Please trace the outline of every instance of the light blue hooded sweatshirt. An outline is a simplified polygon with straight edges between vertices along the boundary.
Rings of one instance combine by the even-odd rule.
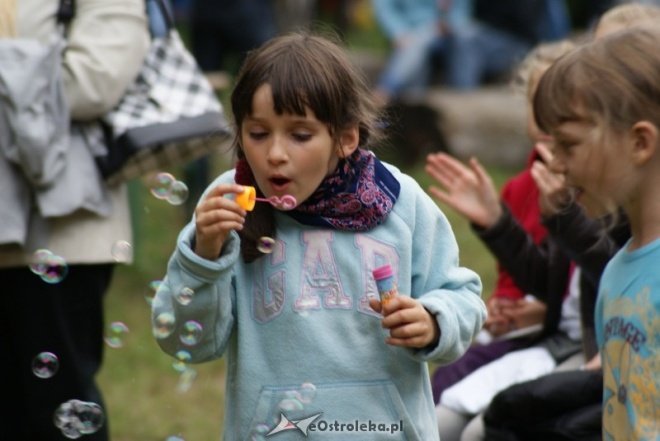
[[[272,252],[247,265],[239,255],[239,236],[233,231],[216,261],[206,260],[193,253],[194,220],[181,231],[163,282],[153,302],[152,320],[163,331],[163,319],[175,318],[173,333],[162,332],[158,342],[165,352],[174,356],[179,350],[189,351],[193,364],[228,356],[225,398],[224,440],[393,440],[426,441],[438,440],[437,424],[426,360],[449,363],[463,354],[485,321],[486,309],[481,297],[481,281],[476,273],[459,265],[457,244],[450,225],[437,206],[412,178],[388,166],[401,185],[400,196],[384,222],[368,232],[358,233],[304,226],[282,212],[276,212],[276,242]],[[386,345],[387,331],[381,327],[381,317],[368,306],[369,297],[378,296],[371,270],[385,263],[392,264],[400,295],[410,295],[419,300],[437,321],[441,334],[436,345],[418,350]],[[202,326],[201,339],[190,346],[185,329],[191,320]],[[209,188],[234,181],[233,170],[218,177]],[[191,303],[176,300],[183,287],[194,291]]]

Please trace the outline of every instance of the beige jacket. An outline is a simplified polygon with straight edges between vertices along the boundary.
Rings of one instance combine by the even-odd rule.
[[[115,106],[128,86],[136,76],[148,47],[149,39],[146,21],[144,0],[76,0],[77,9],[67,37],[68,46],[64,54],[64,79],[66,92],[73,120],[94,120]],[[69,216],[48,220],[45,224],[33,229],[35,233],[27,241],[31,244],[25,249],[15,246],[0,246],[0,267],[25,265],[35,248],[45,248],[65,258],[69,264],[114,262],[112,247],[119,240],[132,241],[131,222],[126,187],[112,188],[112,215],[105,218],[81,210]],[[33,38],[45,41],[57,31],[55,17],[59,0],[21,0],[17,2],[16,31],[18,37]]]

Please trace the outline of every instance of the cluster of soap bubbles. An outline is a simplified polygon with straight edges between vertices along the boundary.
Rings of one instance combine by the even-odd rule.
[[[59,428],[64,436],[70,439],[75,439],[79,438],[83,435],[91,434],[97,432],[103,425],[105,416],[102,407],[95,403],[72,399],[61,404],[55,412],[54,417],[55,426]]]
[[[152,332],[157,339],[161,339],[169,337],[174,331],[176,327],[176,321],[175,316],[170,312],[166,311],[160,313],[155,317]],[[195,321],[191,320],[183,324],[180,340],[187,346],[192,346],[198,343],[202,330],[202,325]],[[182,306],[186,306],[190,304],[194,297],[195,293],[193,289],[188,287],[184,286],[174,295],[175,300]],[[157,291],[162,284],[162,281],[152,281],[149,288],[153,291]],[[147,302],[153,304],[154,298],[147,298]]]
[[[287,390],[281,392],[280,399],[277,410],[273,415],[274,419],[272,423],[275,424],[279,422],[280,413],[284,412],[301,411],[314,400],[317,390],[316,386],[310,382],[306,382],[297,387]],[[252,428],[250,441],[265,441],[267,435],[273,427],[265,423],[259,422]]]
[[[191,358],[190,353],[186,350],[180,350],[175,355],[175,360],[173,363],[173,368],[179,375],[179,381],[177,387],[177,391],[181,393],[188,392],[197,376],[197,371],[188,365]],[[152,332],[155,338],[162,339],[169,337],[174,333],[178,325],[175,317],[173,313],[168,311],[164,311],[157,314],[154,319]],[[189,320],[179,325],[179,340],[185,347],[190,347],[198,344],[203,332],[203,325],[194,320]],[[195,294],[194,289],[183,286],[174,296],[175,300],[182,306],[186,306],[191,303]],[[150,285],[151,291],[157,291],[161,285],[163,281],[153,281]],[[148,300],[153,304],[153,299]]]
[[[68,273],[68,266],[64,258],[54,253],[47,249],[38,249],[33,253],[29,267],[32,272],[40,276],[43,281],[50,284],[55,284],[61,282]]]
[[[284,392],[284,398],[279,402],[278,407],[283,411],[303,410],[305,405],[311,403],[316,394],[316,385],[307,382],[302,384],[298,388],[290,390]]]
[[[177,180],[171,173],[162,172],[155,175],[149,182],[149,186],[151,194],[158,199],[164,200],[173,205],[180,205],[188,198],[189,192],[188,188],[184,182]]]
[[[188,365],[191,358],[190,353],[186,350],[179,350],[175,355],[175,360],[172,365],[175,371],[180,374],[177,389],[180,393],[188,392],[197,376],[197,371]],[[153,335],[158,339],[168,338],[175,330],[177,325],[175,317],[171,312],[161,312],[154,319]],[[198,344],[203,332],[203,327],[199,322],[192,320],[188,320],[180,326],[179,341],[185,346],[190,347]]]
[[[84,435],[95,433],[102,427],[105,418],[103,410],[97,403],[72,399],[63,403],[56,409],[53,417],[53,421],[56,426],[66,438],[73,439],[77,439]],[[59,359],[54,353],[45,351],[35,355],[32,364],[32,370],[35,376],[44,379],[52,378],[57,372],[59,368]]]

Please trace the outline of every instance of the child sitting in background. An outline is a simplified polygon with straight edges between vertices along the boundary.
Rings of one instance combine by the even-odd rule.
[[[487,438],[496,441],[553,440],[596,441],[602,439],[601,420],[603,376],[594,336],[588,328],[583,328],[584,354],[589,361],[579,370],[555,373],[510,387],[496,395],[484,416]],[[583,322],[593,323],[598,285],[607,261],[623,246],[630,236],[630,229],[626,216],[619,210],[612,218],[588,222],[576,203],[566,196],[567,190],[564,184],[564,176],[552,173],[545,165],[553,163],[553,155],[549,151],[540,149],[545,161],[535,163],[531,172],[541,192],[541,210],[550,235],[557,244],[576,260],[583,270],[582,296],[583,300],[582,314]],[[598,39],[620,30],[660,23],[660,7],[635,3],[629,3],[609,9],[600,19],[593,35]],[[566,400],[566,392],[578,392],[573,400]]]
[[[552,270],[551,284],[545,283],[548,279],[547,263],[541,262],[527,277],[540,272],[547,274],[521,289],[517,284],[520,280],[510,275],[527,271],[529,254],[536,251],[545,237],[545,229],[540,222],[538,192],[528,168],[506,183],[500,202],[491,179],[474,158],[470,161],[470,169],[446,154],[435,154],[428,157],[427,171],[443,188],[432,187],[429,192],[471,220],[475,231],[498,258],[498,279],[495,293],[489,300],[489,317],[484,328],[496,338],[513,329],[520,329],[536,324],[544,324],[542,333],[522,338],[497,340],[481,345],[474,344],[463,357],[453,364],[437,368],[433,378],[434,392],[438,398],[436,404],[442,400],[442,392],[467,377],[473,372],[508,353],[527,347],[557,331],[561,312],[561,302],[553,301],[550,313],[546,314],[546,305],[540,300],[524,298],[524,292],[538,294],[541,298],[555,297],[548,292],[558,292],[560,301],[566,290],[570,268],[568,259],[556,263]],[[557,58],[574,47],[569,41],[538,46],[521,65],[518,77],[525,86],[529,103],[537,81],[543,71]],[[461,432],[471,418],[447,410],[451,415],[439,416],[441,426],[457,428],[440,433],[450,438]],[[531,114],[528,119],[528,132],[532,142],[546,142],[548,138],[537,130]],[[560,362],[580,348],[573,344],[568,344],[572,349],[557,355]],[[529,166],[539,157],[535,150],[530,153]],[[466,431],[480,431],[479,426]],[[512,237],[519,229],[521,234]]]
[[[502,227],[512,220],[521,226],[529,235],[529,239],[535,244],[540,244],[546,235],[545,228],[541,225],[538,202],[538,190],[530,174],[531,165],[539,156],[533,148],[526,169],[505,183],[499,199],[491,179],[475,158],[471,159],[469,169],[452,157],[443,153],[428,155],[426,172],[445,188],[431,187],[430,193],[468,219],[471,223],[476,234],[487,243],[502,237]],[[498,260],[497,265],[498,272],[495,290],[487,302],[489,314],[481,335],[487,336],[477,340],[486,344],[474,344],[464,356],[450,365],[437,368],[433,376],[434,400],[438,403],[444,390],[459,381],[473,371],[511,351],[529,346],[533,338],[497,339],[507,332],[543,323],[546,317],[546,305],[526,294],[515,282],[505,267]],[[537,80],[543,71],[557,58],[572,49],[572,43],[565,41],[556,43],[541,45],[531,52],[521,64],[515,80],[525,92],[529,103]],[[548,138],[539,132],[530,113],[528,117],[527,131],[532,142],[546,142]]]
[[[660,258],[660,152],[660,82],[657,77],[660,70],[660,33],[652,28],[640,27],[612,34],[581,47],[552,66],[542,78],[534,99],[537,124],[557,140],[551,170],[563,175],[578,201],[592,217],[622,207],[629,219],[632,237],[607,265],[600,282],[595,318],[604,377],[603,406],[603,438],[615,440],[653,440],[660,432],[660,377],[658,373],[660,314],[660,275],[656,267]]]

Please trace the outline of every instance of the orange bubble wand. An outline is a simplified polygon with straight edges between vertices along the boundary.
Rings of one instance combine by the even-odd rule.
[[[240,206],[247,211],[252,211],[257,201],[270,203],[274,207],[285,211],[294,209],[297,205],[297,201],[293,195],[283,195],[281,198],[277,196],[272,196],[268,198],[261,198],[256,196],[256,189],[252,186],[244,186],[244,191],[236,195],[235,202]]]

